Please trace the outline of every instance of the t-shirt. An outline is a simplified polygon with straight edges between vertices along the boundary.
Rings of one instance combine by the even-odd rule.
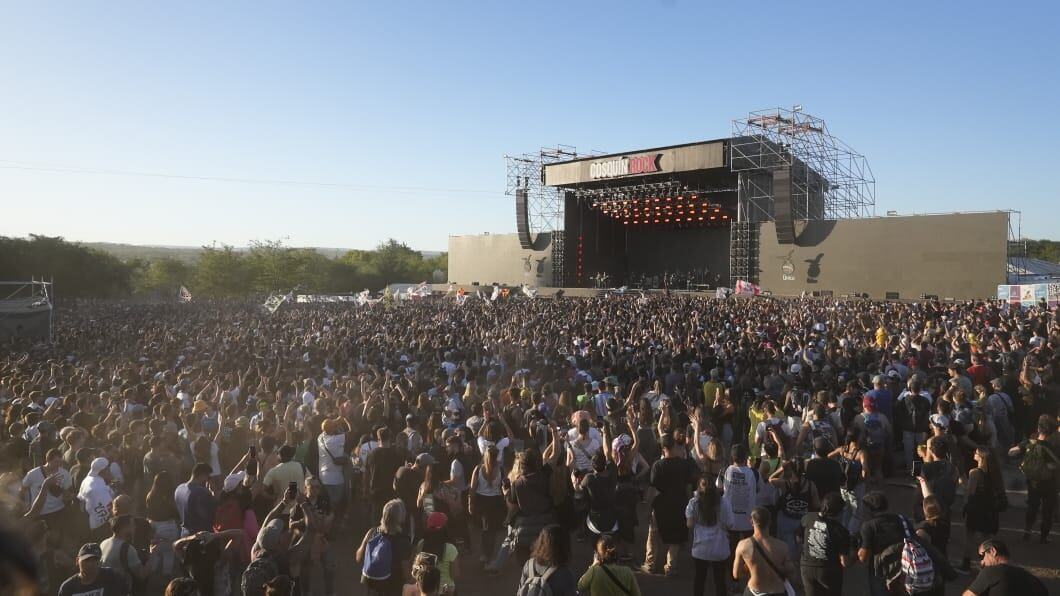
[[[860,528],[861,548],[869,549],[874,557],[882,553],[886,548],[903,540],[905,535],[903,526],[898,516],[890,513],[884,513],[876,516],[864,523]],[[875,565],[869,566],[870,575],[875,573]]]
[[[123,596],[129,594],[128,586],[121,576],[113,570],[105,568],[100,568],[95,580],[86,584],[82,582],[80,577],[76,574],[63,582],[58,592],[58,596]]]
[[[365,463],[365,478],[369,492],[375,502],[382,502],[394,497],[393,481],[397,471],[404,463],[404,457],[398,449],[392,446],[382,446],[370,452]],[[329,458],[322,456],[321,461]]]
[[[104,540],[99,544],[102,552],[101,564],[118,572],[127,582],[131,582],[132,578],[129,572],[136,573],[141,569],[142,565],[136,550],[131,544],[127,548],[122,548],[125,542],[113,536]],[[123,562],[121,554],[124,549],[125,559]]]
[[[848,553],[850,546],[850,535],[846,528],[836,520],[815,512],[805,514],[801,521],[804,539],[802,550],[801,564],[805,566],[839,568],[840,563],[839,556]]]
[[[111,503],[114,497],[113,492],[109,485],[99,476],[86,476],[81,485],[77,498],[82,502],[84,509],[88,515],[90,529],[95,530],[109,522],[111,515]]]
[[[1047,592],[1044,586],[1037,578],[1021,567],[1008,564],[1000,564],[982,568],[976,578],[967,589],[978,596],[1046,596]]]
[[[216,511],[216,502],[211,492],[205,486],[195,483],[187,482],[178,486],[174,494],[174,498],[182,525],[190,533],[202,531],[211,531]]]
[[[31,506],[42,488],[47,476],[42,467],[38,466],[31,470],[22,480],[22,486],[28,489],[28,501],[27,506]],[[64,506],[64,502],[62,496],[55,497],[52,493],[47,493],[44,504],[39,515],[47,515],[62,510]],[[59,485],[65,491],[72,487],[72,477],[66,469],[60,468],[57,473],[60,479]]]
[[[757,492],[757,477],[751,468],[744,466],[731,465],[719,477],[718,482],[723,491],[722,507],[731,511],[733,530],[740,531],[750,531],[752,527],[750,514],[756,504]]]
[[[291,482],[295,482],[300,492],[303,490],[303,485],[306,475],[303,465],[296,461],[292,461],[279,464],[268,470],[263,479],[263,485],[269,488],[273,494],[280,498],[284,493]]]
[[[345,456],[345,434],[328,435],[323,433],[317,438],[319,453],[319,467],[321,483],[327,485],[340,485],[345,483],[342,466],[336,465],[333,458],[341,458]]]
[[[805,477],[816,486],[819,497],[823,499],[825,495],[834,492],[838,493],[845,480],[845,475],[841,465],[835,460],[824,458],[813,458],[806,463]]]

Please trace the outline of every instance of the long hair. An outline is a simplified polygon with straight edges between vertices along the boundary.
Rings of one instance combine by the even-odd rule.
[[[400,534],[404,526],[406,519],[406,509],[404,503],[399,499],[392,499],[385,504],[383,508],[379,528],[379,532],[389,535],[393,535]]]
[[[482,465],[482,472],[485,473],[487,479],[492,479],[495,474],[497,466],[497,460],[499,452],[495,445],[489,445],[483,454]]]
[[[551,524],[544,527],[533,544],[531,552],[531,556],[538,565],[559,567],[566,566],[570,557],[570,537],[568,532],[557,524]]]
[[[596,544],[595,550],[599,560],[603,564],[614,563],[618,556],[617,541],[613,535],[605,533],[600,536]]]
[[[706,478],[700,478],[696,492],[696,496],[698,503],[698,523],[708,526],[716,525],[718,521],[719,497],[718,492],[714,484]]]

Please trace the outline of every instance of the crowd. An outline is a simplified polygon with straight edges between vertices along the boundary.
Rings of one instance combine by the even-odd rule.
[[[469,300],[463,306],[439,297],[375,305],[289,305],[272,314],[245,302],[210,302],[175,305],[85,305],[57,312],[53,342],[0,348],[0,407],[4,418],[0,502],[35,555],[0,561],[0,577],[23,576],[43,593],[72,596],[350,593],[335,583],[339,568],[357,564],[364,593],[386,595],[457,594],[469,575],[498,575],[510,565],[523,565],[518,584],[495,587],[520,594],[638,596],[642,574],[672,574],[691,555],[696,596],[711,582],[714,593],[841,595],[847,566],[866,565],[868,594],[942,594],[945,583],[967,576],[967,595],[1045,594],[1039,580],[1009,560],[1010,549],[997,535],[1013,470],[1028,487],[1024,540],[1049,542],[1060,478],[1060,325],[1049,310],[982,303],[729,299],[628,295],[586,299]],[[883,487],[903,475],[916,485],[916,508],[892,509]],[[594,544],[594,561],[583,573],[571,568],[572,540]],[[951,525],[964,522],[967,539],[950,545]]]

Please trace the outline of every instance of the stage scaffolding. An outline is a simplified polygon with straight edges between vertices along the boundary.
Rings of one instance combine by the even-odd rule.
[[[794,220],[832,220],[874,216],[875,196],[875,180],[867,159],[830,133],[824,120],[803,112],[800,105],[790,109],[775,108],[750,112],[747,116],[733,120],[730,142],[730,170],[738,174],[738,194],[737,217],[731,232],[730,275],[733,285],[737,280],[756,281],[758,276],[757,249],[760,223],[774,221],[773,171],[783,168],[791,168],[791,211]],[[753,245],[754,260],[749,260],[748,247]]]
[[[576,159],[579,157],[575,147],[563,145],[550,148],[541,148],[537,153],[526,153],[516,156],[505,155],[507,171],[506,195],[517,197],[525,192],[527,207],[527,218],[532,241],[542,234],[547,233],[551,238],[552,286],[562,286],[564,278],[564,253],[565,249],[564,218],[564,189],[557,187],[549,187],[544,184],[544,166],[551,163]]]

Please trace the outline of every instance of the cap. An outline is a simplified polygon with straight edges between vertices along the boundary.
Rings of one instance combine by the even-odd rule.
[[[439,512],[433,512],[426,518],[426,526],[428,530],[439,530],[445,527],[448,522],[448,517],[445,513]]]
[[[89,558],[95,558],[100,559],[102,556],[101,548],[98,543],[86,543],[80,547],[77,557],[78,561]]]
[[[950,421],[948,417],[942,414],[937,413],[930,416],[930,423],[935,426],[942,428],[948,428]]]
[[[110,462],[106,458],[100,457],[93,459],[90,465],[90,475],[99,475],[102,471],[108,467]]]
[[[434,457],[428,453],[422,453],[417,455],[415,459],[415,463],[420,466],[428,466],[433,465],[437,462]]]
[[[591,384],[592,389],[598,389],[600,385],[601,384],[597,381],[593,381]]]
[[[794,363],[790,366],[789,370],[791,374],[800,374],[802,369],[802,365],[798,363]]]
[[[900,374],[897,370],[892,369],[887,372],[887,376],[892,378],[899,379],[901,375]]]

